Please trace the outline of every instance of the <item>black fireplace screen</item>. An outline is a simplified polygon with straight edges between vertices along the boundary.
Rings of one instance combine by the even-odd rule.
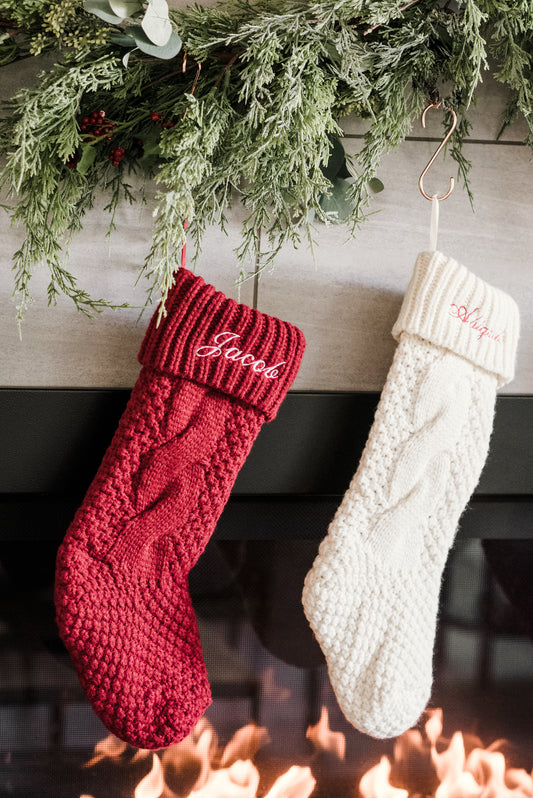
[[[290,394],[277,420],[261,433],[213,537],[189,579],[214,701],[189,741],[156,754],[134,750],[109,737],[86,700],[55,628],[52,596],[56,547],[111,435],[127,394],[120,391],[0,391],[3,443],[0,551],[0,797],[49,798],[163,798],[182,797],[349,798],[401,798],[418,795],[516,797],[533,795],[533,591],[530,586],[533,561],[532,493],[533,407],[530,397],[500,398],[491,455],[470,509],[464,516],[444,574],[434,664],[434,687],[429,711],[416,730],[392,741],[377,741],[356,731],[344,718],[336,703],[322,655],[305,620],[300,599],[303,581],[363,447],[377,397],[369,394]]]

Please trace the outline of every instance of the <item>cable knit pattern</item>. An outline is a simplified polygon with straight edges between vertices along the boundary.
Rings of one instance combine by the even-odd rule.
[[[265,419],[273,416],[296,373],[304,350],[303,335],[293,326],[239,305],[216,291],[216,302],[222,316],[221,325],[204,332],[205,298],[215,296],[214,288],[182,269],[170,298],[173,309],[159,329],[152,320],[140,357],[149,344],[151,363],[144,365],[114,437],[58,552],[55,591],[57,623],[87,696],[107,729],[136,747],[161,748],[185,738],[210,703],[210,691],[195,617],[188,591],[187,577],[210,537],[240,469]],[[156,366],[158,334],[166,352],[188,348],[192,365],[197,350],[210,346],[210,358],[225,360],[223,367],[203,381]],[[213,344],[213,335],[232,332],[231,320],[247,318],[238,336],[254,349],[239,350]],[[264,376],[271,358],[286,365],[283,376]],[[257,327],[274,329],[266,354],[256,333]],[[174,324],[181,307],[177,295],[187,307],[186,324]],[[238,391],[245,380],[248,401],[242,399]],[[233,370],[247,373],[235,377]]]
[[[330,678],[340,706],[350,722],[360,730],[378,738],[395,737],[417,722],[430,697],[432,681],[432,657],[442,572],[462,511],[478,481],[488,451],[497,386],[503,377],[423,337],[399,330],[399,342],[361,461],[305,581],[303,596],[304,611],[326,657]],[[431,259],[419,260],[414,274],[418,285],[424,282],[424,264],[430,271]],[[510,325],[518,330],[517,308],[509,299]],[[414,290],[406,301],[425,318]],[[430,295],[434,305],[446,312],[449,298],[439,306],[439,293]],[[447,281],[452,279],[456,263],[451,261]],[[512,370],[513,364],[505,362],[505,370]]]

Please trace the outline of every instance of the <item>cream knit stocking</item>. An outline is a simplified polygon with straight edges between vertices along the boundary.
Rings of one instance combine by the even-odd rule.
[[[437,252],[420,254],[393,334],[399,343],[358,469],[331,524],[303,588],[303,603],[306,616],[326,657],[331,682],[344,715],[357,729],[379,738],[398,736],[417,721],[431,695],[432,659],[441,576],[461,513],[478,481],[488,450],[497,387],[512,379],[519,323],[517,307],[510,297],[480,280],[459,264]]]

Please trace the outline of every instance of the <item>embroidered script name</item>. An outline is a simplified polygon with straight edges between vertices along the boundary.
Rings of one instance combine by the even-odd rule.
[[[213,345],[209,345],[198,347],[195,351],[196,356],[201,357],[217,357],[221,356],[227,359],[239,364],[244,367],[250,367],[254,372],[259,373],[264,377],[268,379],[274,379],[278,378],[280,366],[285,365],[285,360],[269,367],[262,359],[256,359],[252,353],[246,353],[234,346],[227,346],[241,337],[240,335],[226,331],[215,335],[213,339]]]
[[[478,313],[480,309],[476,308],[469,312],[466,306],[458,306],[452,302],[450,314],[453,318],[457,318],[462,323],[467,324],[478,333],[477,340],[487,337],[495,341],[500,341],[503,332],[496,333],[487,326],[481,316],[473,317]]]

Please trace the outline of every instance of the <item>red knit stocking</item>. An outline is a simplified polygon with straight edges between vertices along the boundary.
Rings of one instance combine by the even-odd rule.
[[[55,594],[58,628],[76,667],[81,684],[98,715],[110,731],[137,747],[162,748],[186,736],[210,703],[211,697],[196,622],[188,591],[188,576],[212,533],[238,473],[264,421],[273,418],[297,372],[304,348],[303,336],[295,327],[232,301],[182,268],[167,303],[167,315],[158,329],[153,317],[139,355],[143,368],[111,444],[58,553]]]

